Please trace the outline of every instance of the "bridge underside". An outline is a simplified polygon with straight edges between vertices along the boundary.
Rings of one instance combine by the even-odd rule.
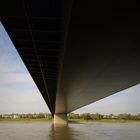
[[[58,2],[57,0],[39,1],[34,1],[30,2],[26,0],[18,1],[13,1],[12,5],[8,5],[5,1],[0,4],[0,17],[2,22],[29,71],[44,98],[52,114],[64,114],[75,110],[81,107],[105,97],[113,94],[137,84],[140,83],[140,41],[139,37],[140,31],[140,8],[139,10],[140,4],[136,1],[105,1],[102,3],[89,0],[84,1],[82,0],[65,1],[61,0]]]

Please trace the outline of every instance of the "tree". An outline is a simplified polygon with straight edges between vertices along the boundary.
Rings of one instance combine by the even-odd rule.
[[[130,120],[131,119],[131,115],[129,114],[125,114],[127,113],[123,114],[120,114],[118,115],[118,119]]]
[[[85,113],[80,116],[85,120],[92,120],[92,118],[90,114],[91,113]]]

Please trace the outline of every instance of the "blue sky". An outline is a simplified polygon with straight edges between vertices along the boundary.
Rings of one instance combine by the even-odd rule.
[[[49,112],[48,108],[45,102],[33,81],[31,77],[23,63],[9,37],[8,36],[1,23],[0,24],[0,114],[5,113],[32,113],[45,112]],[[112,113],[117,114],[126,112],[136,114],[140,113],[140,85],[137,85],[133,87],[103,99],[91,104],[84,107],[73,112],[78,113],[82,113],[86,112],[108,114]]]

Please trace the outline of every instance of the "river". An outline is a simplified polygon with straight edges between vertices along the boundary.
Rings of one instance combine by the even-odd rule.
[[[36,124],[38,123],[28,124],[29,123],[22,124],[4,123],[6,124],[2,123],[0,125],[0,140],[140,140],[140,124],[70,124],[66,127],[55,127],[51,124]]]

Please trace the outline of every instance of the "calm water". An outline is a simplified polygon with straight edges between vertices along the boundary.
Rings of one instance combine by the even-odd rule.
[[[69,126],[67,127],[55,127],[54,129],[53,125],[49,124],[0,124],[0,140],[140,140],[140,124],[69,124]]]

